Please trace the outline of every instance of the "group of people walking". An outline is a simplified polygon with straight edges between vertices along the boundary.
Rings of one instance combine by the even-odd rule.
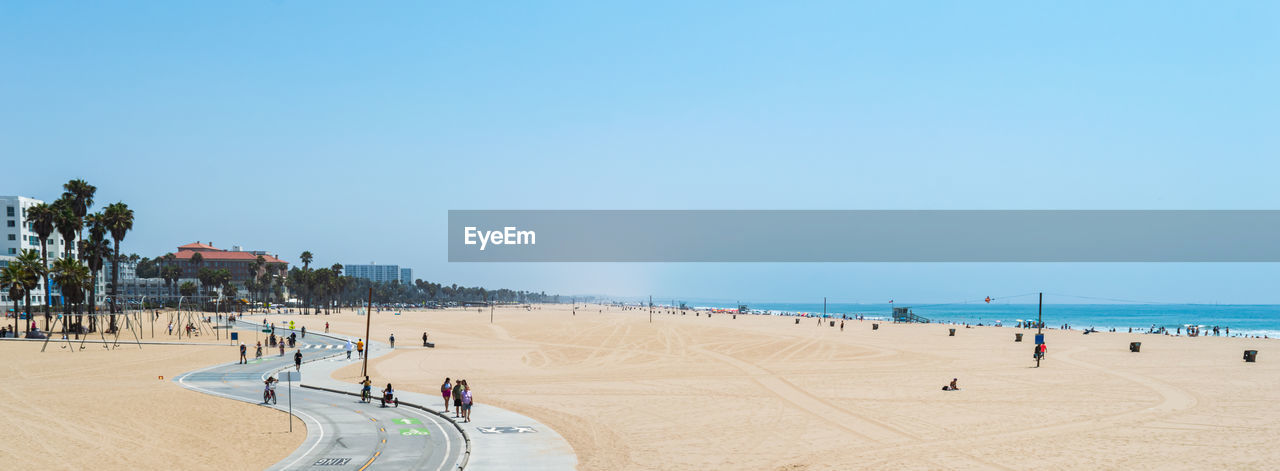
[[[472,391],[465,379],[459,379],[456,384],[452,383],[450,378],[445,378],[440,390],[445,404],[445,414],[449,413],[451,403],[454,417],[463,419],[463,422],[470,422],[472,405],[474,400]]]

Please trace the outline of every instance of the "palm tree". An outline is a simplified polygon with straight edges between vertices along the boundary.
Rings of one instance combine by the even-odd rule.
[[[199,252],[194,252],[191,257],[189,263],[195,266],[197,274],[197,286],[196,292],[199,293],[201,286],[203,280],[200,279],[199,272],[204,260],[203,255]]]
[[[67,200],[73,213],[79,219],[85,218],[88,214],[88,210],[93,204],[93,199],[96,192],[96,187],[80,179],[74,179],[63,185],[64,191],[62,198]]]
[[[82,217],[76,215],[72,207],[73,203],[70,199],[60,198],[54,202],[52,206],[54,210],[54,222],[58,233],[62,236],[64,250],[60,257],[66,257],[71,256],[78,240],[78,235],[83,228],[84,223]]]
[[[11,264],[16,264],[27,274],[23,279],[23,283],[25,302],[25,310],[28,320],[33,320],[31,306],[30,295],[33,290],[39,286],[40,279],[45,276],[46,266],[41,263],[39,252],[31,249],[26,249],[21,252]],[[31,327],[31,323],[26,323],[28,333]]]
[[[134,220],[134,213],[125,203],[117,202],[107,206],[103,213],[105,226],[109,230],[115,246],[112,251],[113,261],[112,269],[111,312],[111,323],[114,327],[117,309],[119,264],[120,260],[120,243],[132,228]]]
[[[178,281],[181,277],[181,269],[175,265],[167,265],[162,272],[162,277],[164,278],[166,285],[169,289],[170,296],[172,297],[173,293],[173,289],[177,284]]]
[[[13,303],[14,320],[14,337],[18,337],[20,313],[19,304],[25,293],[26,279],[30,274],[19,264],[15,262],[7,265],[0,273],[0,288],[7,289],[9,296]]]
[[[69,321],[71,314],[71,306],[81,304],[84,299],[84,287],[91,282],[91,276],[88,268],[78,260],[70,257],[65,257],[55,261],[53,268],[53,279],[61,288],[63,295],[64,314]],[[78,338],[81,330],[78,324],[73,330]],[[64,331],[66,326],[66,321],[64,321]]]
[[[41,203],[26,209],[26,217],[33,227],[40,239],[42,263],[47,269],[48,265],[47,241],[54,231],[54,221],[56,213],[53,207],[45,203]],[[50,310],[51,302],[49,277],[47,271],[43,278],[46,330],[48,330],[51,315]]]
[[[92,283],[90,287],[89,306],[89,312],[91,316],[96,314],[96,293],[98,273],[102,270],[104,260],[111,252],[110,246],[105,239],[106,232],[105,217],[100,213],[95,213],[85,216],[85,221],[90,233],[88,240],[81,239],[80,244],[81,259],[85,261],[90,270]],[[96,317],[91,317],[91,327],[96,330]],[[114,332],[114,322],[108,327]]]
[[[300,256],[300,260],[302,261],[304,265],[303,269],[304,271],[309,268],[309,264],[313,259],[312,253],[308,251],[304,251]]]
[[[195,284],[189,281],[183,282],[179,288],[180,294],[188,297],[192,296],[197,292],[197,288]]]

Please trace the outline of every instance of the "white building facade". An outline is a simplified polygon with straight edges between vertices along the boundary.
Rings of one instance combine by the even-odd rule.
[[[40,239],[31,222],[26,219],[27,209],[45,202],[38,199],[20,196],[0,196],[0,212],[3,226],[0,226],[0,268],[7,266],[23,251],[28,249],[40,252],[41,248]],[[64,241],[61,235],[55,231],[47,240],[48,264],[51,268],[55,260],[65,254],[77,256],[76,240]],[[30,293],[32,310],[42,312],[43,308],[36,308],[45,304],[46,295],[42,280],[41,285]],[[101,306],[106,297],[104,273],[98,273],[96,303]],[[52,305],[61,306],[61,294],[51,278],[50,283],[52,288],[49,296]],[[0,303],[11,305],[7,290],[0,290]]]

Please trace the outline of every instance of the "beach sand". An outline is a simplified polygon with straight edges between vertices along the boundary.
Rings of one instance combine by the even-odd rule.
[[[1048,357],[1037,370],[1032,359],[1033,331],[994,327],[962,328],[949,338],[946,325],[902,325],[849,321],[844,332],[813,320],[758,316],[656,314],[651,325],[646,311],[580,307],[575,317],[566,306],[545,306],[535,311],[501,307],[490,325],[488,309],[375,313],[371,337],[383,343],[394,331],[400,349],[370,362],[374,383],[393,382],[400,389],[434,394],[444,377],[469,379],[478,401],[521,412],[554,428],[571,443],[584,470],[665,469],[1274,469],[1280,461],[1280,407],[1280,361],[1274,340],[1169,337],[1152,335],[1046,330]],[[345,312],[328,316],[289,316],[319,333],[329,321],[334,331],[363,336],[365,317]],[[1245,348],[1260,349],[1259,363],[1244,363],[1240,356]],[[337,378],[355,382],[358,364],[335,372]],[[429,331],[436,349],[420,348],[422,331]],[[956,376],[962,391],[943,392],[940,388]],[[1140,354],[1127,351],[1130,340],[1143,342]],[[1023,343],[1014,343],[1014,332],[1026,333]]]
[[[0,428],[6,431],[0,458],[1,467],[19,469],[263,469],[290,455],[306,437],[304,422],[294,419],[294,432],[289,434],[286,413],[188,390],[171,381],[176,375],[236,359],[234,346],[192,346],[144,345],[142,349],[122,341],[118,349],[106,350],[99,344],[87,344],[83,351],[70,352],[54,341],[43,354],[38,342],[0,341],[0,377],[5,378],[0,397]],[[260,394],[256,388],[245,394]]]

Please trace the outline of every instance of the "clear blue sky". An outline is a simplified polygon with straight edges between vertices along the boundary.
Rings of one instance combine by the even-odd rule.
[[[12,1],[0,3],[0,192],[54,199],[61,183],[80,176],[99,186],[99,203],[123,200],[137,211],[136,230],[125,240],[124,249],[152,256],[194,240],[280,252],[287,261],[309,248],[321,264],[377,261],[412,266],[420,279],[561,292],[792,302],[827,296],[844,301],[946,301],[1037,290],[1158,301],[1280,303],[1275,264],[877,264],[471,265],[446,263],[446,210],[459,209],[1279,209],[1280,123],[1280,4],[1273,2],[954,2],[908,5],[897,2],[407,2],[75,2]]]

